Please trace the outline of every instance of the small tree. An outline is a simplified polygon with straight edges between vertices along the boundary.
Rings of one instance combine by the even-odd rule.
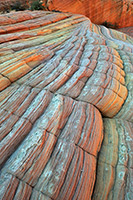
[[[31,4],[31,5],[30,9],[33,10],[45,10],[46,8],[41,4],[43,3],[39,0],[34,0]]]

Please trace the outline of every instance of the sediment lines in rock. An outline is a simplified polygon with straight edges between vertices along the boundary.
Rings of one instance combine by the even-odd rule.
[[[117,51],[109,45],[107,47],[105,42],[111,39],[103,37],[98,33],[95,34],[96,27],[85,17],[79,15],[59,14],[46,12],[39,12],[41,13],[37,19],[38,11],[33,14],[29,11],[29,15],[33,15],[35,19],[27,20],[17,24],[17,30],[19,26],[24,27],[17,32],[8,34],[8,24],[1,27],[2,33],[4,29],[7,33],[1,35],[1,52],[2,52],[0,68],[1,78],[1,90],[8,86],[13,82],[23,76],[25,76],[18,81],[19,85],[23,83],[29,86],[39,88],[44,88],[52,92],[54,92],[69,96],[73,98],[94,104],[105,116],[112,117],[119,111],[127,96],[127,91],[124,78],[125,74],[123,70],[123,63]],[[12,29],[16,27],[16,23],[11,25]],[[32,30],[24,31],[25,27]],[[10,13],[10,18],[12,19],[14,15]],[[40,25],[40,21],[42,21],[42,25]],[[45,16],[40,17],[41,14]],[[19,21],[19,14],[17,22]]]
[[[107,117],[123,118],[129,121],[133,121],[131,117],[132,113],[131,107],[132,103],[131,75],[132,67],[132,38],[126,35],[110,29],[92,24],[89,19],[81,15],[74,15],[67,13],[57,13],[38,11],[33,12],[25,11],[0,16],[0,22],[2,26],[0,28],[0,95],[0,164],[1,168],[0,181],[0,195],[3,199],[7,200],[7,198],[18,199],[38,199],[52,200],[59,199],[91,199],[92,193],[94,199],[97,194],[99,182],[105,168],[104,162],[110,167],[110,174],[104,175],[108,182],[103,182],[101,186],[103,190],[106,184],[104,200],[108,195],[114,195],[116,189],[124,183],[119,181],[117,176],[111,177],[115,168],[119,172],[119,168],[125,169],[124,173],[130,175],[129,165],[122,164],[122,166],[117,163],[119,154],[118,150],[123,141],[117,128],[114,128],[116,121],[120,126],[125,127],[124,134],[130,122],[121,121],[118,123],[116,119],[104,119],[105,135],[99,158],[96,178],[96,171],[97,155],[100,150],[103,137],[103,122],[101,113]],[[111,143],[108,147],[108,131],[105,129],[110,130],[111,138]],[[124,192],[130,189],[130,177],[127,181],[129,186],[125,187]],[[95,178],[96,184],[94,190]]]
[[[132,26],[133,17],[132,16],[132,10],[133,8],[131,0],[105,0],[107,1],[101,0],[72,0],[44,0],[40,1],[44,7],[43,9],[52,11],[63,12],[68,12],[80,14],[84,15],[90,18],[91,21],[96,24],[102,24],[108,27],[113,28],[119,28]],[[0,9],[1,12],[9,12],[14,9],[29,9],[34,1],[35,0],[1,0]],[[37,5],[36,3],[36,7],[37,9]]]
[[[126,27],[118,29],[118,31],[120,31],[132,37],[133,37],[133,26],[129,27]]]
[[[133,173],[132,169],[133,165],[132,160],[132,147],[133,135],[132,137],[133,130],[132,123],[118,119],[104,119],[104,138],[102,146],[100,152],[98,162],[97,175],[97,179],[94,191],[93,198],[91,198],[95,200],[98,199],[113,199],[111,200],[120,199],[131,199],[132,197],[132,183]]]
[[[102,119],[98,110],[92,105],[87,103],[77,102],[68,97],[65,97],[61,95],[53,95],[49,92],[43,90],[38,93],[27,109],[28,103],[24,102],[23,104],[23,108],[17,104],[10,115],[10,119],[13,115],[17,117],[15,126],[12,124],[6,128],[6,135],[1,142],[1,166],[12,153],[12,155],[2,169],[1,177],[4,187],[9,186],[6,184],[7,178],[7,174],[12,175],[12,177],[9,184],[13,184],[17,181],[18,185],[26,183],[25,187],[27,186],[30,190],[33,188],[38,191],[53,199],[71,198],[76,199],[82,196],[86,199],[91,197],[95,178],[96,157],[101,145],[102,139]],[[24,100],[32,99],[32,92],[30,92]],[[4,193],[2,190],[1,196],[6,197],[8,191],[6,188]],[[19,148],[17,148],[18,144],[24,139]],[[8,122],[8,115],[7,118],[3,123]],[[22,108],[23,112],[19,112]],[[17,112],[20,114],[18,118]],[[20,189],[16,186],[18,191]],[[16,198],[15,194],[13,198]],[[13,153],[16,148],[17,150]],[[15,187],[12,192],[14,191]]]
[[[108,27],[115,28],[119,28],[123,27],[132,26],[133,17],[132,16],[132,2],[129,0],[115,0],[113,1],[109,0],[103,1],[105,0],[86,0],[82,1],[72,0],[74,1],[68,0],[61,0],[63,1],[57,0],[49,0],[51,1],[47,1],[47,8],[49,8],[49,10],[55,10],[59,11],[76,13],[85,15],[85,16],[89,17],[92,22],[96,24],[103,24]],[[42,1],[46,2],[45,0]]]

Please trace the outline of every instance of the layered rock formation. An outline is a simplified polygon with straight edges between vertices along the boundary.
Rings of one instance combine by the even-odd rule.
[[[108,27],[113,28],[119,28],[133,26],[133,11],[132,13],[133,8],[132,4],[132,0],[82,0],[40,0],[40,1],[44,7],[45,10],[58,11],[75,13],[80,14],[82,14],[90,18],[90,20],[94,23],[98,24],[102,24]],[[1,0],[0,9],[0,11],[5,11],[9,10],[9,12],[11,8],[15,6],[20,7],[20,9],[26,9],[30,8],[31,4],[35,1],[37,2],[39,0]]]
[[[132,37],[133,37],[133,26],[131,27],[127,27],[119,29],[117,30],[120,31],[127,34]]]
[[[109,27],[113,28],[117,28],[131,26],[133,25],[133,20],[132,11],[133,9],[131,0],[105,0],[107,1],[101,0],[75,0],[61,0],[63,1],[57,0],[48,0],[47,3],[47,7],[51,10],[57,10],[65,12],[69,12],[81,14],[85,15],[90,18],[90,20],[94,23],[99,24],[103,24]]]
[[[72,199],[86,200],[93,199],[130,199],[132,194],[131,189],[132,164],[131,160],[132,122],[132,57],[133,43],[132,38],[123,33],[110,29],[92,24],[89,19],[81,15],[66,13],[56,13],[40,11],[26,11],[1,15],[0,20],[0,93],[0,132],[0,164],[1,168],[0,177],[0,195],[1,199],[30,199],[59,200],[63,199],[67,200]]]
[[[132,137],[133,130],[132,123],[124,120],[116,119],[104,119],[104,138],[101,150],[100,151],[98,162],[97,174],[97,178],[96,185],[92,199],[100,199],[98,200],[107,199],[114,199],[112,200],[119,199],[132,199],[132,193],[133,195],[132,187],[132,183],[133,173],[132,169],[133,165],[132,160],[132,149],[133,135]]]

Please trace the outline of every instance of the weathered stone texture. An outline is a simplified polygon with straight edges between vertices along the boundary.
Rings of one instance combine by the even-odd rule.
[[[117,48],[121,50],[124,47],[118,44],[117,35],[112,30],[112,34],[114,34],[113,40],[116,46],[117,44],[116,50],[111,44],[105,46],[106,42],[113,43],[111,37],[107,35],[107,30],[103,27],[99,27],[104,34],[100,35],[100,30],[87,19],[82,16],[78,15],[71,16],[71,14],[50,14],[47,11],[46,17],[41,11],[37,20],[38,12],[34,12],[34,14],[31,13],[31,17],[36,18],[19,23],[19,13],[16,21],[18,25],[14,24],[11,25],[12,30],[14,26],[14,31],[18,31],[20,32],[11,33],[8,25],[1,26],[2,35],[1,38],[2,55],[0,63],[1,75],[11,82],[4,86],[6,87],[11,83],[23,76],[17,83],[21,84],[25,81],[25,85],[42,89],[43,88],[50,90],[51,92],[55,92],[94,104],[104,115],[112,117],[119,111],[127,96],[127,90],[125,86],[125,80],[124,78],[125,74],[123,70],[123,62],[118,52],[116,51]],[[124,35],[123,42],[125,48],[131,49],[130,44],[124,42],[131,39]],[[13,14],[10,14],[11,23],[13,23],[12,19],[15,20]],[[114,102],[118,103],[116,108]],[[26,30],[24,29],[32,29],[32,31]],[[4,88],[2,83],[1,90]],[[9,34],[4,34],[3,30],[7,33]],[[4,24],[6,24],[6,20],[5,18]],[[10,54],[6,55],[8,51]],[[25,77],[24,75],[28,73]]]
[[[66,12],[70,12],[75,13],[82,14],[90,18],[93,23],[99,24],[103,24],[109,27],[115,28],[119,28],[124,27],[131,26],[133,25],[132,23],[133,19],[132,12],[133,7],[132,6],[132,1],[130,0],[83,0],[78,0],[80,1],[74,0],[48,0],[47,2],[47,6],[50,10],[54,10]]]
[[[132,183],[133,175],[132,170],[133,164],[132,151],[133,137],[132,135],[133,131],[132,127],[132,123],[126,121],[115,119],[104,119],[104,138],[101,150],[100,151],[98,162],[97,174],[97,178],[93,196],[92,200],[93,199],[100,199],[98,200],[106,199],[113,199],[111,200],[120,199],[132,199]]]
[[[108,27],[113,28],[120,28],[132,26],[133,16],[133,9],[132,0],[81,0],[41,0],[38,2],[42,3],[44,11],[45,10],[47,10],[61,12],[68,12],[80,14],[84,15],[90,18],[90,20],[94,23],[98,24],[102,24]],[[0,5],[0,11],[3,12],[9,11],[10,12],[15,6],[19,9],[29,9],[31,6],[32,2],[36,1],[38,0],[1,0]]]
[[[68,97],[64,97],[61,95],[54,95],[52,99],[52,95],[42,90],[35,98],[23,114],[20,115],[22,123],[25,120],[29,123],[34,123],[32,130],[30,132],[28,128],[18,122],[14,125],[18,127],[17,131],[13,125],[14,134],[9,128],[9,132],[7,135],[1,142],[1,165],[12,153],[13,154],[3,168],[2,170],[1,177],[2,185],[5,184],[7,173],[12,175],[28,184],[52,199],[61,199],[65,198],[67,199],[72,198],[77,199],[77,195],[80,200],[82,196],[86,199],[91,197],[95,180],[96,157],[101,145],[102,139],[102,119],[100,113],[93,105],[72,100]],[[13,152],[18,144],[19,140],[24,138],[28,132],[28,135],[19,147],[14,154]],[[5,193],[1,190],[5,198],[8,192],[5,188]],[[20,128],[18,124],[23,127],[26,132],[22,132]],[[35,123],[34,115],[38,119]],[[98,140],[94,140],[96,136]],[[39,117],[42,112],[44,113]],[[50,103],[48,99],[51,99]],[[20,135],[23,133],[23,136]]]
[[[129,27],[126,27],[118,29],[118,31],[120,31],[133,37],[133,26]]]
[[[95,25],[87,18],[81,15],[66,13],[58,13],[39,11],[26,11],[1,15],[0,19],[0,91],[0,165],[1,169],[0,176],[0,198],[5,200],[10,199],[24,199],[65,200],[74,199],[85,200],[94,199],[103,200],[108,198],[113,200],[127,198],[131,196],[131,178],[132,170],[131,145],[132,107],[132,42],[132,38],[125,34],[117,31],[100,26]],[[108,119],[104,117],[109,117],[114,119]]]

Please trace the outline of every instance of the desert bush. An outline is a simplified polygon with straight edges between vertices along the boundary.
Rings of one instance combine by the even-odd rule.
[[[34,0],[31,4],[30,10],[45,10],[45,7],[43,6],[41,1],[39,0]]]

